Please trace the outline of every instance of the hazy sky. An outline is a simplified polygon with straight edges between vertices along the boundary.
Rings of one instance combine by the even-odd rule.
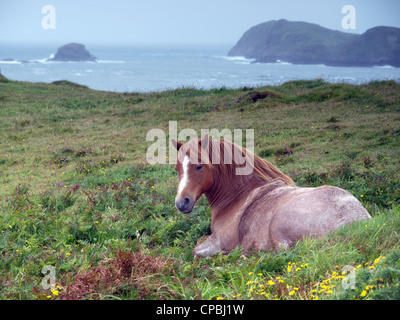
[[[108,43],[113,44],[234,44],[246,30],[259,23],[284,18],[288,20],[312,22],[328,28],[350,32],[362,33],[369,28],[380,25],[400,27],[400,0],[230,0],[78,0],[0,0],[0,42],[48,43],[63,44],[69,42],[80,42],[86,44]],[[356,10],[356,30],[343,30],[341,24],[342,18],[346,15],[341,12],[343,5],[352,5]],[[42,9],[46,4],[55,7],[55,29],[43,30],[42,21],[46,15],[42,13]]]

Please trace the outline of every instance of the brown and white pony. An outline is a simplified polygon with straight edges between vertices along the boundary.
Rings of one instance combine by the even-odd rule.
[[[213,140],[206,136],[202,139],[194,139],[184,144],[173,140],[172,142],[178,151],[178,160],[175,168],[179,175],[179,182],[175,204],[177,209],[184,213],[190,213],[195,203],[201,195],[205,195],[211,207],[211,233],[206,240],[195,247],[194,255],[205,257],[221,252],[226,253],[238,246],[243,247],[245,253],[252,249],[259,250],[278,250],[291,247],[296,241],[308,236],[320,237],[354,221],[371,218],[369,214],[359,201],[349,192],[334,186],[323,186],[315,188],[298,188],[290,178],[273,165],[248,150],[226,140]],[[232,157],[236,152],[252,165],[250,173],[238,175],[236,170],[244,165],[238,164],[237,157]]]

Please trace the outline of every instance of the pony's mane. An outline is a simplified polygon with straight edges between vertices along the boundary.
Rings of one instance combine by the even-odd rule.
[[[201,159],[207,159],[208,165],[212,167],[212,169],[217,171],[221,180],[228,181],[232,180],[232,177],[235,176],[239,179],[245,180],[246,175],[236,175],[236,169],[244,166],[246,164],[239,164],[235,162],[235,157],[231,157],[232,159],[231,163],[224,163],[224,156],[226,152],[230,152],[231,156],[237,152],[245,159],[245,163],[253,163],[253,170],[251,174],[257,178],[266,182],[270,182],[279,179],[289,186],[295,186],[295,184],[291,178],[280,171],[277,167],[248,150],[243,147],[241,147],[236,144],[224,139],[217,140],[209,139],[209,151],[205,152],[204,148],[199,148],[201,151]],[[212,164],[212,156],[215,152],[219,152],[220,160],[218,164]]]

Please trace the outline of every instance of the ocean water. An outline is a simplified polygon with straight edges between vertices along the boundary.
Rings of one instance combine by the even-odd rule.
[[[28,46],[0,44],[0,69],[2,74],[12,80],[49,83],[58,80],[67,80],[88,86],[93,89],[120,92],[149,92],[188,87],[201,89],[252,87],[267,85],[277,85],[293,80],[322,78],[327,82],[361,84],[376,80],[394,80],[400,83],[400,68],[394,68],[389,66],[379,67],[330,67],[322,65],[295,65],[283,62],[268,64],[253,63],[253,61],[242,57],[226,57],[231,46],[224,45],[182,46],[86,46],[89,52],[98,58],[98,62],[50,62],[45,60],[55,54],[57,48],[53,46]]]

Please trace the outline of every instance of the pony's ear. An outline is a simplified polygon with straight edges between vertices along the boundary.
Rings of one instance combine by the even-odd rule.
[[[207,133],[200,141],[199,139],[199,146],[200,144],[202,148],[205,149],[206,149],[209,143],[209,137]]]
[[[183,144],[183,143],[177,141],[173,139],[172,138],[172,143],[175,148],[179,151],[179,150]]]

